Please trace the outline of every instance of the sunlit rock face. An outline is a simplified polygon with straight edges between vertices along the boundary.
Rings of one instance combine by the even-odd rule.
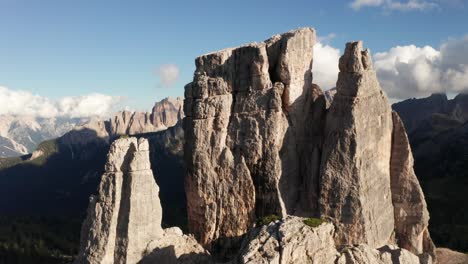
[[[288,214],[314,214],[317,210],[317,193],[321,124],[325,110],[325,101],[319,87],[312,84],[311,68],[315,41],[315,31],[309,27],[274,36],[268,40],[204,55],[196,59],[196,69],[193,82],[186,86],[184,107],[185,115],[185,160],[187,168],[186,185],[188,207],[189,227],[202,244],[209,245],[214,241],[223,244],[242,235],[250,228],[257,217],[272,214],[284,216]]]
[[[166,98],[156,103],[155,104],[151,112],[137,112],[125,111],[119,112],[110,119],[109,124],[109,133],[111,137],[116,137],[120,135],[133,135],[163,130],[173,126],[183,118],[183,103],[182,98]]]
[[[325,130],[325,139],[323,147],[320,181],[320,211],[322,215],[333,220],[337,228],[337,234],[336,243],[341,244],[354,244],[365,243],[377,248],[389,242],[394,228],[393,208],[390,184],[390,163],[392,139],[392,111],[385,95],[379,85],[375,72],[372,68],[370,53],[362,50],[362,42],[347,43],[344,55],[340,59],[339,67],[340,71],[336,87],[337,91],[327,115]]]
[[[99,187],[99,195],[91,197],[87,218],[83,224],[81,238],[81,249],[76,263],[137,263],[142,257],[149,242],[162,235],[163,231],[161,227],[162,211],[159,199],[159,188],[154,179],[149,159],[149,146],[147,139],[124,138],[116,141],[112,144],[109,152],[104,174]]]

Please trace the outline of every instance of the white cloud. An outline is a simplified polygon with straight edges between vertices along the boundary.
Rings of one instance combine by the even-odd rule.
[[[410,0],[402,2],[403,1],[387,0],[354,0],[350,5],[354,10],[358,10],[364,7],[381,7],[387,10],[410,11],[414,10],[421,11],[431,9],[436,7],[439,5],[436,3],[431,1],[419,0]]]
[[[386,52],[378,53],[374,54],[374,65],[380,82],[383,88],[391,98],[405,99],[411,97],[417,97],[426,96],[434,92],[453,93],[468,92],[468,36],[460,39],[452,39],[444,43],[438,51],[431,46],[417,47],[413,45],[395,47]]]
[[[0,114],[24,115],[49,118],[62,116],[73,117],[107,116],[107,115],[111,114],[115,106],[123,99],[119,97],[95,93],[83,96],[73,97],[65,97],[55,101],[48,98],[33,94],[27,91],[15,90],[0,86]]]
[[[336,37],[336,34],[335,33],[331,33],[325,36],[319,36],[317,37],[317,41],[321,43],[327,44]]]
[[[158,71],[158,75],[160,79],[161,83],[164,87],[169,87],[173,85],[178,80],[180,73],[180,71],[177,65],[171,64],[167,64],[160,66],[160,67]]]
[[[362,7],[369,6],[379,6],[383,4],[384,4],[384,0],[355,0],[350,4],[353,9],[358,10]]]
[[[332,47],[329,45],[325,45],[321,43],[317,43],[314,47],[313,73],[313,79],[314,83],[318,84],[323,90],[327,90],[336,86],[336,83],[339,70],[338,68],[338,64],[340,56],[340,50]]]

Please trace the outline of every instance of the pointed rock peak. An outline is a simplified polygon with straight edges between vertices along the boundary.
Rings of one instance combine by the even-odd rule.
[[[340,58],[339,62],[339,66],[340,72],[359,73],[368,70],[372,69],[372,63],[369,49],[363,50],[363,45],[362,41],[357,41],[353,42],[350,42],[346,44],[344,55]]]
[[[376,73],[373,69],[372,64],[370,51],[367,49],[363,51],[363,45],[361,41],[347,43],[344,54],[341,57],[339,61],[339,67],[340,71],[338,76],[337,87],[337,94],[353,97],[372,96],[376,95],[380,93],[383,97],[386,97],[383,92],[378,81]]]

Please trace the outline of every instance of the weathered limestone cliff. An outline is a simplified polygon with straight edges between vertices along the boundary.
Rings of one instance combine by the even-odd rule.
[[[184,123],[185,137],[186,187],[188,207],[189,227],[201,244],[218,254],[226,256],[226,249],[239,242],[239,238],[251,228],[255,219],[273,214],[283,217],[288,215],[322,217],[334,225],[334,245],[338,248],[360,245],[347,253],[366,252],[382,260],[383,246],[393,253],[404,249],[430,264],[434,257],[434,248],[427,229],[428,215],[424,197],[412,167],[412,156],[404,129],[392,112],[386,96],[380,87],[372,65],[370,51],[362,49],[362,42],[348,43],[339,63],[340,72],[333,101],[325,97],[319,87],[312,83],[311,63],[313,58],[312,47],[315,42],[315,31],[311,29],[299,29],[275,36],[264,42],[251,44],[204,55],[196,59],[196,69],[193,82],[186,86],[184,108],[186,118]]]
[[[265,42],[249,44],[235,49],[228,49],[202,56],[196,59],[196,69],[193,82],[187,85],[185,91],[185,160],[188,171],[186,181],[189,227],[201,243],[208,246],[214,241],[241,237],[251,226],[256,217],[272,214],[285,216],[299,211],[311,214],[316,210],[316,201],[310,199],[306,191],[316,188],[319,159],[320,114],[324,113],[325,103],[320,89],[312,83],[311,69],[315,30],[304,28],[273,37]],[[302,158],[314,166],[303,164]],[[305,172],[309,177],[303,178]],[[305,125],[309,128],[306,134]],[[303,152],[308,156],[302,157]]]

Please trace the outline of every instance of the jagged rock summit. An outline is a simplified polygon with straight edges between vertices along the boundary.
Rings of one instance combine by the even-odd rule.
[[[137,112],[123,111],[118,113],[113,117],[111,118],[109,126],[109,136],[114,137],[121,135],[131,135],[152,132],[163,130],[173,126],[180,120],[183,118],[183,111],[182,106],[183,102],[182,98],[178,97],[176,98],[166,98],[159,102],[155,103],[152,112]]]
[[[319,87],[312,83],[312,66],[315,31],[309,27],[274,36],[268,40],[208,54],[197,58],[194,79],[185,89],[185,159],[187,168],[186,187],[188,206],[189,227],[199,242],[214,253],[225,257],[233,254],[241,238],[254,224],[255,219],[274,214],[283,218],[289,215],[324,218],[335,226],[334,244],[338,249],[360,244],[371,250],[387,246],[396,250],[400,247],[425,263],[434,261],[435,251],[427,229],[429,218],[424,197],[412,167],[412,156],[404,128],[398,118],[392,111],[385,94],[380,87],[373,67],[369,50],[364,50],[360,41],[348,43],[339,63],[340,70],[334,99],[327,110],[327,100]]]
[[[186,143],[185,152],[187,170],[186,185],[188,207],[189,227],[202,244],[210,247],[211,243],[224,244],[225,240],[240,238],[250,228],[257,217],[272,214],[283,216],[299,211],[313,213],[317,206],[308,199],[308,194],[316,194],[313,190],[317,174],[320,132],[313,129],[320,127],[321,116],[325,108],[325,101],[319,88],[312,84],[312,60],[315,41],[315,29],[303,28],[272,37],[264,42],[251,44],[204,55],[196,59],[196,69],[193,82],[186,86],[184,108],[186,116],[184,126]],[[305,171],[311,176],[304,179]]]
[[[315,29],[303,28],[274,36],[268,40],[204,55],[196,59],[196,69],[193,82],[185,87],[184,118],[187,211],[190,230],[198,241],[176,229],[162,230],[158,188],[149,169],[148,144],[145,140],[119,139],[112,146],[98,195],[92,199],[82,234],[82,245],[78,263],[212,263],[216,260],[225,263],[275,263],[279,264],[308,263],[360,264],[435,263],[435,250],[427,230],[429,217],[424,197],[412,167],[413,161],[405,130],[397,114],[392,112],[385,94],[381,89],[372,66],[370,51],[362,49],[362,42],[349,42],[339,63],[340,72],[333,102],[329,106],[321,89],[312,82],[312,66]],[[263,226],[256,226],[256,219],[272,216],[282,219]]]

